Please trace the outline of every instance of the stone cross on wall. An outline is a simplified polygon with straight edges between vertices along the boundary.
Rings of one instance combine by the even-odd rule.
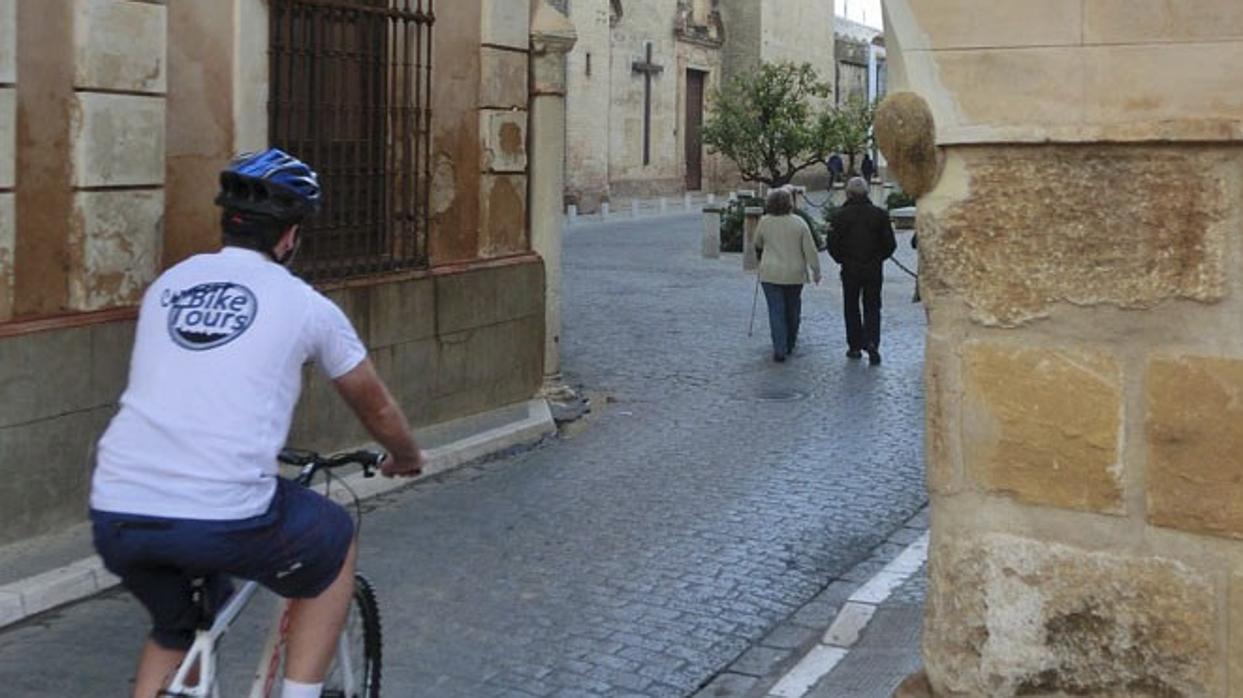
[[[646,60],[632,62],[632,71],[643,75],[645,84],[643,161],[644,165],[650,165],[651,110],[652,98],[651,90],[652,86],[652,78],[663,71],[663,66],[657,65],[653,62],[653,47],[650,42],[646,44]]]

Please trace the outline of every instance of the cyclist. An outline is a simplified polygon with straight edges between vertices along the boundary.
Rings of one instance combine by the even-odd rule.
[[[403,413],[378,376],[359,337],[340,308],[285,269],[299,244],[301,222],[321,206],[317,174],[301,161],[277,149],[239,156],[221,174],[217,203],[222,209],[223,250],[190,258],[162,273],[145,293],[139,313],[129,379],[117,414],[100,440],[90,499],[94,541],[106,566],[147,609],[154,624],[139,661],[133,696],[151,698],[164,688],[192,642],[198,620],[192,580],[206,579],[204,591],[217,607],[231,592],[228,576],[254,579],[291,601],[283,698],[317,698],[352,596],[355,552],[352,521],[343,508],[317,493],[278,477],[277,455],[287,437],[306,361],[315,361],[374,438],[391,453],[381,470],[387,476],[417,476],[424,459]]]

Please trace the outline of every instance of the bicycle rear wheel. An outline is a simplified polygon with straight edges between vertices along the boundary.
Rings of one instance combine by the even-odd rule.
[[[379,698],[381,686],[382,644],[380,615],[373,585],[362,574],[356,574],[354,595],[347,618],[338,652],[326,675],[322,696],[326,698]]]

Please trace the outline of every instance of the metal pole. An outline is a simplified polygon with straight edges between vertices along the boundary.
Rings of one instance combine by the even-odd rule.
[[[754,320],[757,308],[759,287],[760,287],[760,281],[757,272],[755,286],[753,296],[753,305],[751,311],[748,329],[748,337],[752,337],[753,335]]]

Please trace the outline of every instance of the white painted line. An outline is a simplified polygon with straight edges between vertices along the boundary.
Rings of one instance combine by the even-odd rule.
[[[828,674],[847,654],[847,649],[817,645],[773,687],[768,696],[779,698],[801,698],[822,678]]]
[[[866,627],[877,607],[867,603],[847,602],[836,616],[833,623],[825,633],[822,640],[822,644],[844,648],[849,648],[854,645],[862,631]]]
[[[865,603],[878,604],[883,603],[894,590],[920,569],[926,560],[929,537],[928,531],[905,548],[900,554],[853,594],[849,600]]]
[[[926,561],[930,535],[926,530],[920,537],[905,548],[899,555],[852,594],[818,644],[801,659],[798,664],[783,676],[768,694],[770,698],[802,698],[817,683],[826,676],[847,656],[878,608],[893,592],[922,567]]]

